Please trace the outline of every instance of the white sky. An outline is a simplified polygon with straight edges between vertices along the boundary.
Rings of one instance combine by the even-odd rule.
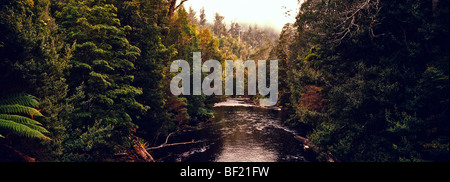
[[[199,12],[202,7],[205,7],[205,11],[206,17],[209,23],[213,23],[214,14],[217,12],[224,17],[228,27],[232,21],[242,23],[258,24],[260,26],[270,26],[281,32],[282,27],[287,23],[294,23],[296,14],[299,7],[298,0],[190,0],[184,3],[184,7],[188,10],[190,6],[197,12],[197,17],[199,17]],[[288,10],[295,10],[290,17],[286,17],[285,12]]]

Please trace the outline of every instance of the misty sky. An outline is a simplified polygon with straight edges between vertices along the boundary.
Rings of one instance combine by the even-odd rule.
[[[261,26],[269,26],[274,28],[280,32],[285,23],[293,23],[295,20],[295,15],[299,7],[298,0],[190,0],[184,3],[184,7],[188,10],[190,6],[197,12],[197,17],[199,16],[199,12],[202,7],[205,7],[205,12],[208,22],[212,23],[216,12],[225,17],[225,22],[229,25],[232,21],[240,23],[246,23],[257,24]],[[294,10],[294,13],[290,17],[286,17],[285,12],[288,10]]]

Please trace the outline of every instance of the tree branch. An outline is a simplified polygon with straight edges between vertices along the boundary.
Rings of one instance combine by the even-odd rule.
[[[187,0],[182,0],[175,8],[176,11],[184,2],[189,1]]]
[[[167,144],[168,142],[169,137],[175,133],[176,132],[171,132],[173,133],[168,134],[168,136],[167,136],[164,144],[163,145]]]
[[[178,0],[168,0],[169,10],[168,14],[169,18],[172,18],[174,14],[174,13],[181,5],[187,1],[189,0],[181,0],[181,2],[177,5],[176,5]]]
[[[146,148],[146,150],[153,150],[162,148],[167,147],[181,145],[189,144],[200,143],[204,141],[199,140],[201,141],[195,141],[193,140],[189,142],[183,142],[168,144],[163,144],[159,146],[154,147]]]
[[[370,15],[371,21],[372,19],[370,26],[370,31],[372,31],[372,26],[375,22],[376,20],[375,18],[381,9],[379,0],[364,0],[366,1],[358,5],[355,5],[356,7],[344,12],[342,14],[346,14],[349,16],[343,16],[340,21],[342,22],[337,26],[341,27],[342,25],[343,30],[340,32],[333,34],[338,37],[340,38],[333,38],[332,42],[340,42],[350,34],[352,34],[353,28],[356,27],[356,30],[359,30],[360,26],[357,21],[356,17],[358,13],[365,9]],[[371,35],[374,35],[374,32],[370,32]],[[372,11],[374,10],[375,12]]]

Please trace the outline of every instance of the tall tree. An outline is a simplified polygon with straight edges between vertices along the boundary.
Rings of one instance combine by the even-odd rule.
[[[212,29],[214,34],[219,37],[224,36],[226,33],[227,32],[225,23],[223,22],[224,20],[224,16],[222,16],[218,13],[216,13],[214,18],[214,22],[213,27]]]
[[[200,17],[199,24],[201,26],[205,26],[207,22],[205,11],[205,9],[203,6],[201,10],[200,11],[199,19]]]
[[[199,21],[196,15],[197,11],[196,13],[195,10],[191,7],[189,7],[189,13],[188,11],[189,17],[189,19],[192,24],[200,24],[198,23]]]
[[[168,10],[165,5],[165,0],[153,0],[149,1],[126,1],[123,3],[118,3],[119,9],[119,16],[122,22],[131,26],[132,30],[128,37],[131,43],[139,47],[141,51],[141,55],[136,61],[135,80],[134,85],[143,89],[143,94],[138,97],[139,102],[151,108],[144,114],[135,120],[139,127],[137,131],[138,135],[148,140],[152,144],[157,144],[157,140],[162,133],[166,133],[167,124],[171,119],[166,109],[170,96],[168,92],[168,78],[164,71],[168,66],[170,62],[170,58],[174,56],[177,52],[174,46],[164,46],[164,38],[169,32],[169,18],[167,14]]]
[[[80,96],[74,100],[75,107],[71,116],[71,129],[77,131],[73,133],[70,140],[65,143],[71,146],[71,152],[77,155],[86,156],[83,160],[103,160],[109,158],[114,153],[127,148],[136,126],[132,121],[132,115],[141,114],[148,108],[136,101],[136,97],[142,94],[142,89],[133,86],[135,66],[134,62],[140,55],[140,49],[129,43],[126,37],[127,32],[131,30],[131,26],[122,26],[117,16],[117,8],[112,4],[102,1],[70,1],[60,14],[61,24],[67,34],[66,41],[75,44],[74,56],[71,60],[72,67],[70,71],[69,83],[73,93]],[[84,135],[93,137],[77,138]]]
[[[286,107],[290,107],[290,90],[289,85],[290,77],[292,74],[288,72],[291,71],[292,66],[292,62],[289,61],[289,55],[292,55],[289,45],[295,41],[296,30],[294,28],[293,24],[288,23],[284,25],[278,41],[276,45],[272,50],[270,57],[274,58],[279,61],[279,77],[287,79],[280,79],[279,90],[279,105]]]

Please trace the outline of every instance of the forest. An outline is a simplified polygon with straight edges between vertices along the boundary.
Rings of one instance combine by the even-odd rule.
[[[202,61],[213,59],[225,64],[225,60],[278,60],[279,88],[277,105],[289,116],[282,125],[304,131],[306,139],[320,161],[352,162],[357,161],[386,162],[432,162],[449,161],[449,0],[443,0],[348,0],[305,0],[296,7],[295,23],[286,23],[281,33],[269,27],[233,22],[227,24],[224,17],[217,12],[210,23],[207,19],[204,8],[198,11],[183,5],[186,0],[1,0],[0,8],[0,161],[45,162],[97,162],[101,161],[142,162],[155,162],[157,157],[147,148],[161,146],[172,135],[192,130],[200,130],[214,119],[214,103],[224,100],[227,96],[186,95],[174,96],[170,91],[170,81],[177,74],[169,71],[172,60],[185,60],[192,64],[194,52],[201,52]],[[248,96],[252,102],[258,103],[262,95]]]

